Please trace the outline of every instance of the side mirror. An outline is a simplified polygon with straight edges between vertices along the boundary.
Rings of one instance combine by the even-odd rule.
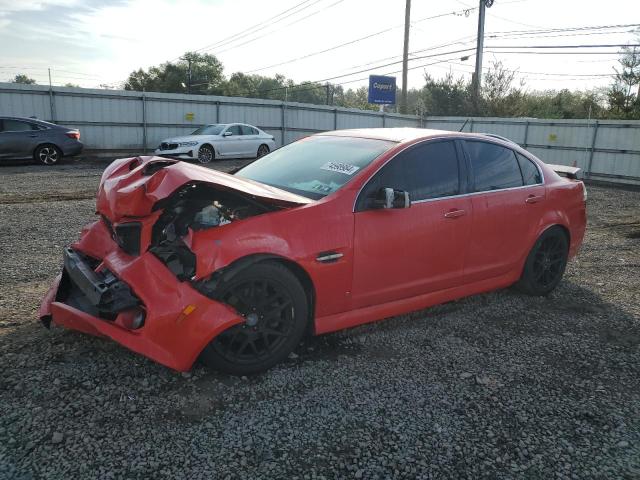
[[[409,194],[407,191],[399,190],[394,190],[393,188],[385,187],[379,190],[373,202],[373,207],[381,209],[390,209],[409,208],[411,205]]]
[[[226,131],[223,133],[223,137],[226,137],[231,136],[234,134],[230,131]]]

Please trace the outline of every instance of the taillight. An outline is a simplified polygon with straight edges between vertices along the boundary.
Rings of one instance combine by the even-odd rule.
[[[67,131],[65,135],[70,138],[77,140],[81,139],[80,138],[80,132],[78,131]]]
[[[586,186],[585,185],[583,181],[582,185],[583,191],[583,201],[586,202],[588,197],[587,192]]]

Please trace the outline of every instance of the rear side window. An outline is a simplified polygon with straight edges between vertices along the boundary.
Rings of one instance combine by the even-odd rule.
[[[9,132],[24,131],[30,131],[35,129],[30,123],[14,120],[6,119],[3,121],[4,125],[3,131]]]
[[[495,144],[479,141],[466,141],[467,148],[470,156],[470,161],[474,179],[474,191],[479,192],[523,186],[523,180],[515,154],[512,150]]]
[[[516,152],[516,155],[522,174],[524,185],[534,185],[542,183],[542,178],[539,170],[533,162],[522,155]]]
[[[258,131],[254,128],[249,126],[243,125],[241,126],[242,130],[242,134],[245,135],[257,135],[258,133]]]
[[[413,147],[391,159],[366,186],[358,203],[359,210],[368,208],[371,199],[373,199],[380,188],[388,187],[409,192],[411,201],[416,201],[456,195],[460,193],[459,172],[458,159],[454,142],[450,141],[427,143]]]
[[[237,135],[242,135],[241,126],[239,125],[234,125],[230,127],[229,127],[227,131],[231,132],[234,136]]]

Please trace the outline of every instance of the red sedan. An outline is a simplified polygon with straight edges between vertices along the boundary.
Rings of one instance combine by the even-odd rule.
[[[137,157],[114,161],[103,173],[97,197],[97,220],[84,228],[79,241],[64,250],[64,268],[42,303],[39,315],[46,326],[52,323],[91,334],[110,337],[128,348],[176,370],[187,371],[197,358],[222,371],[244,375],[266,369],[285,359],[305,334],[322,334],[381,319],[467,296],[516,284],[524,293],[546,295],[560,283],[568,259],[576,255],[583,238],[586,221],[584,184],[574,178],[562,178],[552,168],[513,143],[485,135],[417,129],[364,129],[335,131],[314,135],[272,152],[231,175],[182,162],[155,157]]]

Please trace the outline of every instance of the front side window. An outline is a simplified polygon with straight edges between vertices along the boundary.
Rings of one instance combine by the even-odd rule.
[[[192,135],[219,135],[222,131],[224,129],[225,125],[212,124],[214,125],[206,125],[199,128],[192,133]]]
[[[385,165],[372,179],[363,190],[356,209],[361,210],[370,208],[371,202],[381,188],[390,188],[407,191],[412,202],[456,195],[460,193],[459,167],[455,144],[451,141],[438,141],[415,146],[399,154]]]
[[[542,178],[539,170],[533,162],[522,155],[516,152],[516,155],[522,174],[524,182],[524,185],[534,185],[542,183]]]
[[[362,170],[378,157],[397,144],[388,141],[363,138],[322,135],[305,138],[280,148],[239,170],[236,175],[263,183],[314,199],[319,199],[336,191],[358,175]]]
[[[227,130],[227,131],[232,133],[234,135],[232,136],[237,136],[242,135],[241,125],[231,125]]]
[[[470,156],[471,167],[474,179],[474,192],[480,192],[523,186],[523,181],[519,166],[514,152],[510,149],[491,143],[479,141],[466,141],[466,145]]]

